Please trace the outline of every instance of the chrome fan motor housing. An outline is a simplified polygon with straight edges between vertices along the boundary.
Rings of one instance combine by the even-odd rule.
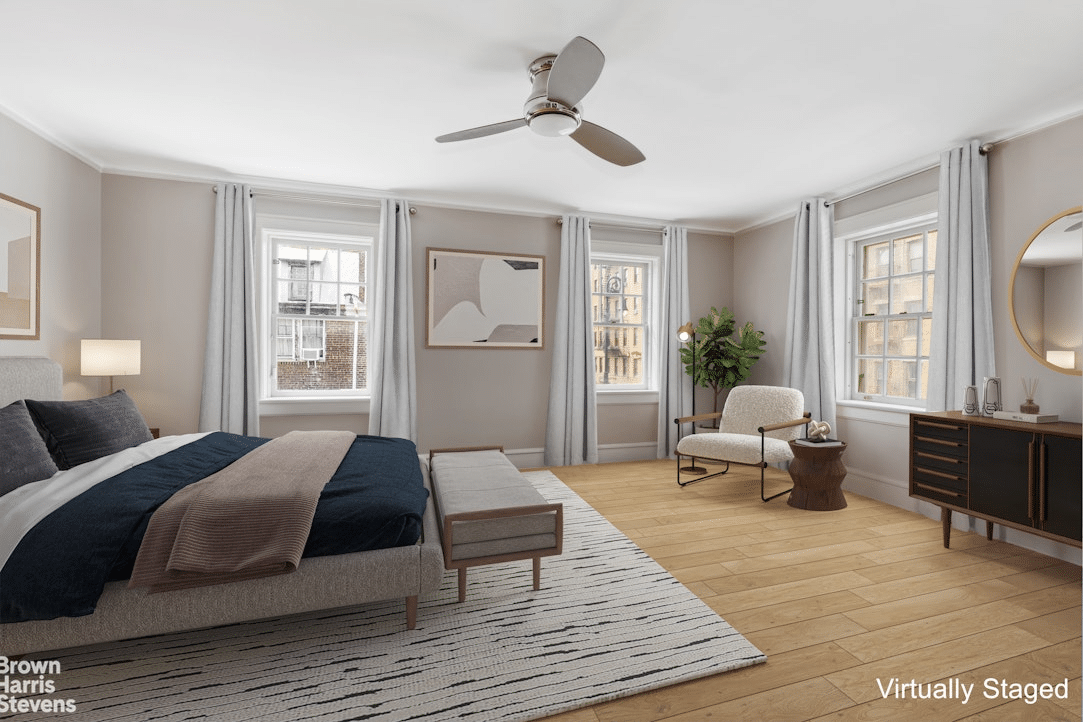
[[[556,55],[548,55],[537,59],[529,66],[532,84],[531,93],[523,108],[524,117],[531,130],[543,136],[554,137],[569,135],[579,128],[582,122],[578,108],[570,107],[549,99],[547,93],[549,73]]]

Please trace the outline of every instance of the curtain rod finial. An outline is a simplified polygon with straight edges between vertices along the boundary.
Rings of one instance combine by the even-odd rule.
[[[981,155],[987,155],[994,149],[994,143],[988,142],[979,146],[979,151]]]

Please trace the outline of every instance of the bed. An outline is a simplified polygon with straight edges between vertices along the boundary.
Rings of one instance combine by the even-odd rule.
[[[49,438],[49,457],[62,468],[48,479],[8,491],[11,484],[0,479],[0,502],[29,490],[48,497],[35,486],[50,484],[65,491],[73,485],[68,478],[79,478],[89,491],[64,492],[75,496],[72,502],[59,502],[69,517],[53,511],[40,522],[22,520],[32,530],[17,544],[0,545],[0,604],[9,622],[0,623],[0,653],[8,656],[200,628],[400,598],[405,599],[407,628],[415,626],[417,597],[438,589],[443,575],[443,563],[427,465],[408,441],[412,462],[417,462],[425,492],[417,508],[419,519],[388,535],[391,544],[413,529],[414,543],[339,553],[319,544],[320,519],[328,517],[329,499],[353,481],[338,479],[352,457],[348,455],[320,498],[305,555],[292,573],[149,594],[143,589],[130,589],[121,572],[130,570],[134,549],[130,540],[110,550],[109,577],[89,614],[77,599],[69,610],[59,603],[23,613],[18,597],[47,599],[62,595],[13,589],[16,581],[32,576],[47,579],[50,574],[27,574],[25,570],[46,568],[53,543],[41,528],[48,522],[62,530],[78,530],[78,537],[95,531],[96,523],[81,529],[75,526],[90,513],[100,514],[110,502],[110,483],[117,489],[131,487],[130,475],[148,475],[157,463],[162,470],[224,454],[226,465],[238,446],[257,445],[263,441],[220,434],[144,439],[145,422],[130,430],[134,437],[117,441],[120,451],[83,464],[77,457],[71,470],[64,470],[63,450],[78,457],[82,437],[66,439],[64,449],[51,448],[55,439]],[[56,401],[61,397],[61,368],[49,359],[30,357],[0,358],[0,424],[8,423],[6,443],[13,444],[18,428],[9,423],[27,405],[19,400]],[[30,458],[22,467],[1,472],[10,482],[36,463],[47,465],[50,461]],[[386,440],[359,436],[348,452],[352,456],[362,443],[384,449]],[[117,497],[115,513],[101,516],[123,516],[130,502]],[[68,510],[73,502],[90,503],[92,512]],[[57,561],[51,576],[64,579],[63,562]],[[92,473],[104,474],[105,481],[84,481]],[[125,436],[127,430],[108,427],[115,437]],[[362,546],[377,543],[366,539],[352,544]],[[43,554],[36,563],[30,554]],[[43,478],[39,468],[34,478]],[[402,447],[393,451],[401,457]]]

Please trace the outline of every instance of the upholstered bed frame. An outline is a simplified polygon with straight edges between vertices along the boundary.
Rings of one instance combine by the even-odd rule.
[[[347,607],[373,601],[406,598],[407,627],[414,628],[418,596],[439,588],[444,570],[427,462],[420,459],[426,487],[430,489],[430,500],[424,513],[422,539],[412,546],[304,559],[296,571],[290,574],[215,586],[148,595],[142,590],[129,590],[124,582],[107,583],[94,615],[0,625],[0,654],[8,656],[208,627],[319,610]],[[49,359],[33,357],[0,357],[0,408],[18,399],[60,400],[63,376],[59,365]]]

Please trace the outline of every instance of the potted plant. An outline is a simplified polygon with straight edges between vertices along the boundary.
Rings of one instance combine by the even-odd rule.
[[[714,392],[713,410],[717,414],[719,398],[723,390],[731,388],[748,379],[753,365],[764,353],[766,342],[763,338],[763,332],[755,330],[751,321],[737,329],[733,314],[726,306],[720,311],[712,307],[709,315],[699,319],[695,328],[694,342],[681,348],[681,358],[688,374],[693,377],[694,386],[709,388]],[[719,424],[715,419],[714,426]]]

